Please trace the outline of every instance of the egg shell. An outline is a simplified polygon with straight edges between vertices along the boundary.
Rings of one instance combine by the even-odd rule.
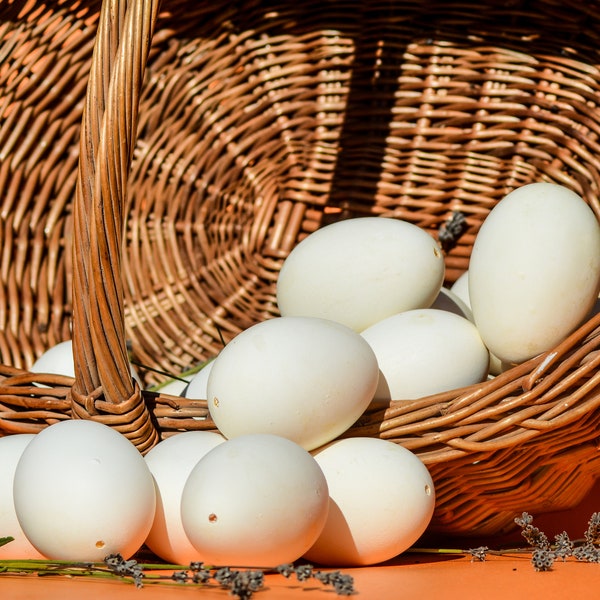
[[[174,396],[185,396],[185,393],[190,381],[191,381],[192,377],[182,377],[178,379],[173,379],[169,381],[160,387],[159,392],[162,394],[166,394]]]
[[[378,386],[373,399],[381,401],[413,399],[461,387],[482,381],[486,378],[489,364],[489,354],[474,324],[465,318],[450,312],[431,308],[407,311],[385,319],[362,332],[363,338],[369,343],[376,355],[380,371]]]
[[[473,321],[472,311],[468,305],[457,295],[450,289],[442,287],[436,299],[430,308],[435,309],[448,311],[458,315],[471,321]]]
[[[295,561],[312,545],[321,532],[327,517],[329,498],[326,480],[316,461],[309,453],[290,440],[268,434],[255,434],[237,437],[217,446],[203,457],[192,470],[184,487],[181,503],[182,522],[188,537],[207,563],[221,565],[274,566]]]
[[[49,348],[34,362],[30,368],[31,373],[37,373],[61,375],[71,377],[75,377],[75,369],[73,353],[72,340],[65,340],[54,345]],[[139,375],[133,365],[130,365],[131,374],[141,387],[142,384]]]
[[[474,322],[474,319],[470,305],[469,291],[468,284],[469,279],[468,270],[461,274],[451,287],[450,290],[454,298],[458,298],[469,311],[464,314],[470,320]],[[503,362],[491,352],[490,353],[489,376],[496,376],[505,370],[514,366]]]
[[[193,399],[201,399],[203,400],[208,398],[208,379],[215,360],[211,360],[197,373],[191,378],[190,382],[185,391],[185,397]]]
[[[468,270],[461,274],[451,286],[450,291],[456,296],[470,309],[471,307],[469,293],[469,279]]]
[[[469,295],[474,318],[483,339],[490,351],[503,362],[520,363],[554,347],[567,337],[582,321],[592,308],[600,287],[600,226],[592,210],[578,194],[562,186],[549,183],[534,183],[517,188],[502,199],[491,211],[483,223],[474,242],[469,267]]]
[[[154,520],[145,543],[153,553],[168,562],[174,564],[187,565],[191,562],[203,560],[186,535],[183,526],[181,515],[181,498],[185,484],[193,468],[206,453],[225,441],[224,437],[218,433],[209,431],[186,431],[165,439],[152,448],[145,456],[145,460],[155,480],[157,503]]]
[[[304,559],[324,565],[341,566],[359,566],[379,563],[397,556],[413,545],[426,530],[432,518],[435,505],[435,489],[429,471],[420,459],[406,448],[387,440],[364,437],[338,440],[312,453],[327,479],[330,498],[330,506],[327,520],[322,532],[314,544],[304,555]]]
[[[207,383],[209,411],[218,429],[227,438],[253,433],[269,433],[287,438],[310,450],[331,441],[352,425],[369,405],[377,385],[379,373],[376,357],[368,343],[357,333],[340,323],[311,317],[278,317],[259,323],[240,333],[223,349],[214,361]]]
[[[23,452],[29,443],[35,436],[34,434],[14,434],[0,437],[0,537],[13,537],[12,541],[0,547],[0,560],[29,559],[41,559],[45,558],[28,540],[20,525],[14,508],[13,491],[14,474],[19,460]]]
[[[445,267],[442,253],[437,242],[427,233],[416,225],[396,219],[377,217],[363,217],[336,222],[311,233],[295,247],[284,261],[277,282],[277,303],[282,316],[311,316],[334,320],[344,324],[358,332],[387,317],[400,311],[429,306],[433,303],[443,282]]]
[[[78,561],[102,561],[108,554],[119,553],[126,559],[139,550],[149,531],[153,521],[156,501],[153,478],[142,456],[132,443],[114,429],[94,421],[86,420],[67,420],[52,425],[41,431],[25,448],[15,470],[13,491],[15,510],[20,524],[30,542],[44,555],[51,559]]]

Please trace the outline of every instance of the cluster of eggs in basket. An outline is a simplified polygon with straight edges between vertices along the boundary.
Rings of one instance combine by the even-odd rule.
[[[283,264],[277,284],[277,301],[282,316],[261,322],[240,333],[178,393],[205,399],[219,432],[189,431],[164,439],[144,457],[117,431],[96,422],[69,420],[48,427],[39,434],[0,437],[0,505],[15,508],[0,515],[0,534],[16,537],[0,554],[72,560],[102,560],[109,552],[131,557],[144,543],[168,563],[185,564],[198,560],[213,564],[273,566],[302,558],[324,565],[364,565],[389,560],[415,543],[429,526],[435,503],[434,484],[423,461],[401,445],[375,437],[354,437],[346,433],[371,403],[413,399],[477,383],[551,348],[568,336],[594,309],[600,286],[600,227],[592,209],[576,194],[556,184],[538,183],[517,188],[496,205],[482,225],[473,246],[469,269],[450,289],[444,288],[444,256],[436,241],[421,228],[401,220],[369,217],[341,221],[321,228],[299,243]],[[52,372],[51,349],[32,370]]]

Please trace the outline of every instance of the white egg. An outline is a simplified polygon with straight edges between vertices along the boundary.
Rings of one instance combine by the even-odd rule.
[[[31,366],[30,371],[34,373],[47,373],[75,377],[72,343],[71,339],[59,343],[51,347],[42,354]]]
[[[472,311],[468,305],[450,289],[442,287],[438,296],[430,308],[435,309],[448,311],[458,315],[471,321],[473,321]]]
[[[71,377],[75,377],[75,370],[73,353],[72,340],[67,340],[54,345],[46,350],[33,364],[29,370],[33,373],[61,375]],[[135,368],[131,365],[130,367],[132,376],[138,383],[141,387],[141,380]]]
[[[255,434],[235,438],[217,446],[203,457],[192,470],[184,487],[181,504],[181,512],[184,529],[193,545],[208,564],[247,566],[274,566],[295,561],[313,544],[321,532],[327,517],[329,498],[326,480],[316,461],[308,452],[289,440],[268,434]]]
[[[44,559],[43,555],[29,542],[18,521],[14,507],[13,494],[13,487],[14,475],[17,464],[23,452],[29,443],[35,436],[34,434],[14,434],[0,437],[0,537],[13,537],[13,541],[0,547],[0,560],[11,559]]]
[[[157,490],[157,505],[153,523],[145,543],[153,553],[169,563],[187,565],[193,561],[202,561],[203,559],[192,545],[184,531],[181,516],[181,499],[185,483],[193,468],[204,455],[226,439],[216,432],[204,431],[187,431],[167,438],[152,448],[145,456],[146,462],[154,478]]]
[[[52,425],[41,431],[25,448],[15,470],[14,481],[14,504],[18,520],[28,539],[44,555],[52,559],[79,561],[102,561],[108,554],[121,553],[125,559],[137,552],[145,540],[153,521],[156,501],[154,480],[141,454],[127,438],[108,426],[89,420],[67,420]]]
[[[417,456],[400,445],[382,439],[364,437],[338,440],[312,453],[327,479],[330,498],[329,514],[322,532],[314,544],[304,555],[304,559],[324,565],[353,566],[376,564],[390,559],[402,553],[414,544],[426,530],[432,518],[435,504],[434,484],[427,468]]]
[[[496,376],[514,367],[516,365],[512,363],[507,363],[502,361],[496,356],[490,352],[490,357],[489,376]]]
[[[190,377],[182,377],[177,379],[173,379],[169,381],[158,389],[158,392],[162,394],[166,394],[174,396],[180,396],[184,394],[187,387],[192,378]]]
[[[600,226],[592,210],[579,195],[561,186],[548,183],[536,183],[523,186],[510,193],[493,208],[483,223],[473,245],[469,268],[469,294],[474,318],[483,339],[491,352],[504,362],[518,363],[551,349],[567,337],[582,321],[594,305],[600,288]]]
[[[436,241],[421,228],[405,221],[378,217],[365,217],[340,221],[317,230],[299,243],[284,261],[277,282],[277,303],[282,316],[314,316],[338,321],[357,331],[361,331],[374,323],[400,311],[431,306],[442,284],[445,271],[443,255]]]
[[[377,385],[378,377],[377,359],[368,343],[357,333],[340,323],[311,317],[279,317],[256,324],[238,335],[223,349],[214,361],[208,381],[208,401],[210,413],[219,431],[228,438],[251,433],[269,433],[287,438],[310,450],[336,438],[353,424],[369,405]]]
[[[464,315],[470,320],[474,322],[474,319],[470,305],[468,285],[469,278],[468,270],[461,274],[451,287],[450,290],[454,296],[452,297],[458,297],[468,309],[469,313]],[[504,363],[490,351],[489,375],[494,376],[498,375],[508,368],[510,368],[510,365]]]
[[[379,401],[414,399],[483,381],[486,377],[489,364],[489,354],[474,324],[465,318],[450,312],[434,309],[417,309],[392,316],[365,330],[362,335],[372,348],[376,355],[380,371],[378,386],[374,398]]]
[[[462,300],[467,307],[471,308],[468,285],[469,276],[467,270],[460,275],[452,285],[450,289],[453,294]]]
[[[211,360],[197,373],[192,377],[185,393],[185,398],[197,399],[201,399],[203,400],[208,398],[208,379],[215,360]]]

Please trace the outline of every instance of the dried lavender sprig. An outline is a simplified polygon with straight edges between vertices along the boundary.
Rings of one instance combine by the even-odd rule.
[[[188,581],[190,578],[187,571],[183,570],[179,570],[181,571],[174,571],[171,576],[171,579],[180,583],[184,583]]]
[[[212,575],[210,568],[206,566],[201,562],[191,562],[190,565],[190,570],[192,573],[192,579],[193,583],[201,584],[206,583],[211,579]]]
[[[127,576],[132,577],[136,587],[139,588],[143,587],[142,580],[144,576],[143,569],[136,560],[132,559],[126,560],[118,553],[107,555],[104,561],[110,571],[120,576]]]
[[[339,571],[323,572],[325,571],[315,570],[313,566],[308,564],[302,565],[296,567],[291,564],[282,564],[277,567],[277,572],[287,578],[295,574],[298,581],[305,581],[311,578],[316,579],[325,585],[332,585],[337,595],[351,595],[357,592],[354,590],[354,580],[351,575],[343,574]]]
[[[438,240],[442,249],[446,252],[448,252],[456,246],[458,240],[468,227],[464,213],[460,211],[454,211],[451,216],[440,228],[438,234]]]
[[[586,542],[583,545],[579,546],[573,550],[573,557],[577,560],[583,562],[596,563],[600,563],[600,549],[592,544]]]
[[[472,557],[472,561],[476,560],[481,562],[485,561],[489,550],[488,546],[478,546],[480,547],[469,549],[468,552]]]
[[[593,545],[596,545],[600,544],[600,513],[595,511],[592,515],[588,523],[588,527],[584,535],[586,542]]]
[[[302,582],[307,580],[313,576],[313,569],[312,565],[307,564],[296,567],[295,572],[297,579]]]
[[[231,582],[237,571],[233,571],[230,567],[221,567],[216,570],[213,577],[218,583],[224,586],[228,586]]]
[[[262,588],[264,583],[264,574],[262,570],[251,570],[243,571],[233,570],[228,567],[223,567],[218,569],[213,576],[216,581],[225,588],[229,589],[231,593],[237,596],[242,600],[250,598],[252,594]]]
[[[354,586],[354,580],[352,576],[345,574],[343,574],[339,571],[325,572],[319,571],[315,571],[313,575],[315,578],[325,585],[332,585],[335,591],[339,595],[351,595],[355,593]]]
[[[264,573],[259,570],[249,570],[236,572],[228,587],[231,593],[237,596],[241,600],[245,600],[251,597],[253,593],[260,590],[264,584]]]
[[[537,547],[533,549],[531,561],[533,566],[536,571],[547,571],[551,569],[554,563],[555,557],[556,557],[553,551],[543,548]]]
[[[528,512],[523,512],[521,516],[514,519],[515,523],[521,527],[521,534],[529,544],[532,547],[547,550],[551,550],[551,545],[545,533],[533,525],[533,518]]]
[[[568,557],[573,555],[574,547],[574,543],[570,539],[567,533],[564,531],[561,533],[556,535],[555,540],[554,551],[556,558],[560,558],[564,561]]]

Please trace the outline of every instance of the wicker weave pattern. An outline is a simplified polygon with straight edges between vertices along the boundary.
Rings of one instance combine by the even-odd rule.
[[[215,3],[164,0],[158,14],[154,2],[105,2],[103,18],[99,2],[40,3],[16,0],[0,4],[0,372],[0,432],[35,431],[60,418],[93,417],[115,425],[144,451],[161,437],[184,429],[212,428],[205,403],[140,392],[125,374],[126,339],[139,362],[174,374],[213,355],[242,328],[277,314],[273,288],[283,259],[299,240],[330,221],[364,215],[392,216],[415,222],[435,236],[456,210],[465,214],[468,228],[446,255],[448,283],[466,269],[477,229],[493,205],[513,187],[540,180],[560,182],[579,192],[599,215],[600,16],[595,3],[547,1],[518,2],[366,1],[325,0],[311,5],[253,0]],[[597,371],[600,320],[594,318],[558,348],[481,385],[367,412],[348,434],[385,436],[416,451],[431,468],[439,494],[434,529],[464,533],[496,532],[510,525],[515,512],[548,510],[574,505],[590,488],[599,469],[596,444],[600,401]],[[69,336],[73,325],[78,380],[29,374],[26,370],[44,349]],[[161,379],[149,371],[146,383]]]

